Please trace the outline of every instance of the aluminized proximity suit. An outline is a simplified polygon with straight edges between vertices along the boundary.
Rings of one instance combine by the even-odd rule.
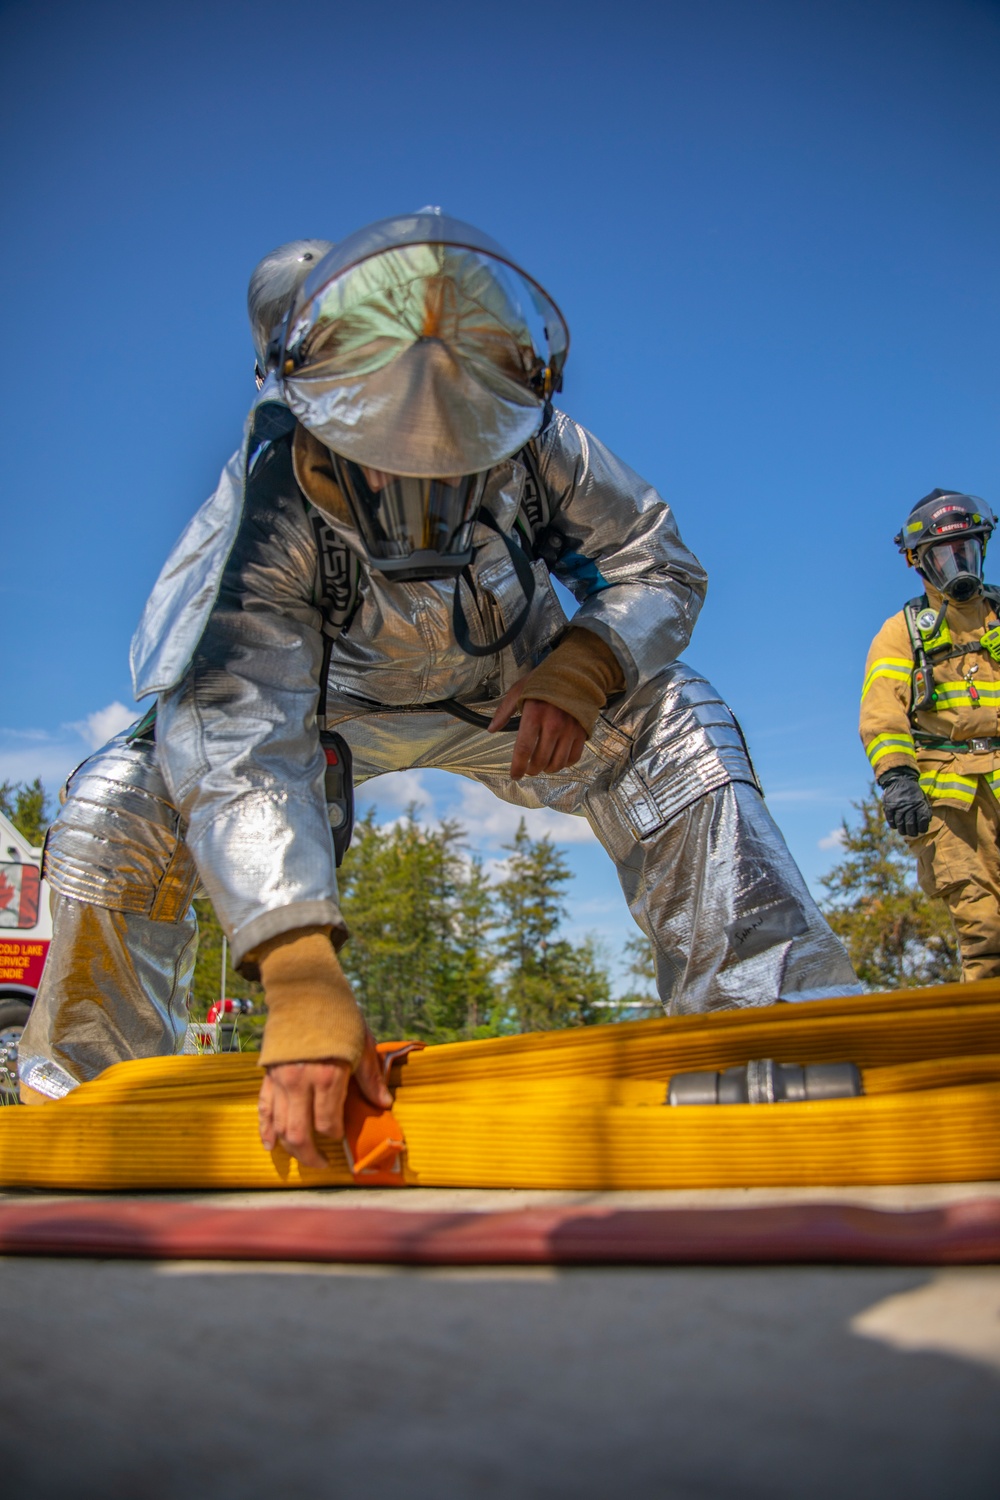
[[[920,609],[903,610],[885,622],[869,649],[861,707],[860,734],[876,776],[900,766],[916,769],[934,814],[928,832],[908,841],[918,857],[918,878],[926,894],[946,901],[959,937],[964,979],[975,980],[1000,976],[1000,735],[1000,666],[980,643],[983,633],[998,620],[993,593],[961,603],[949,600],[944,621],[935,638],[927,639],[933,700],[912,712],[916,659],[911,629],[919,633]],[[928,614],[936,617],[944,601],[942,593],[927,584]]]
[[[529,510],[530,466],[521,454],[492,468],[483,503],[502,532],[519,536],[533,557],[536,591],[524,629],[499,656],[471,657],[458,647],[452,628],[453,590],[462,587],[466,615],[487,640],[505,630],[524,602],[507,548],[493,530],[477,525],[471,588],[452,579],[394,583],[368,567],[347,519],[315,511],[298,485],[292,462],[292,416],[271,380],[251,415],[243,447],[168,559],[132,644],[136,696],[159,694],[155,742],[121,736],[77,771],[49,840],[45,872],[56,894],[54,949],[20,1051],[22,1080],[54,1097],[118,1059],[177,1048],[182,1032],[192,936],[186,904],[200,875],[241,965],[262,942],[303,927],[328,923],[343,940],[318,729],[337,728],[352,748],[356,781],[405,768],[442,767],[481,782],[510,803],[584,815],[615,862],[632,915],[653,943],[662,1003],[675,1014],[837,993],[857,987],[846,953],[818,911],[763,802],[739,727],[716,691],[680,658],[705,593],[705,573],[680,539],[671,511],[657,493],[574,421],[557,411],[533,443],[533,462],[544,493]],[[581,604],[573,624],[595,632],[613,649],[624,670],[627,690],[603,712],[578,765],[559,773],[510,780],[512,735],[486,732],[437,705],[445,698],[487,716],[504,692],[547,653],[567,624],[549,575],[566,583]],[[338,621],[330,626],[331,572]]]

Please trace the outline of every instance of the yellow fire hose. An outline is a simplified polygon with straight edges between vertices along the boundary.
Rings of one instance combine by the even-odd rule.
[[[358,1183],[583,1190],[975,1181],[1000,1178],[1000,981],[985,982],[429,1047],[395,1061],[393,1113],[380,1116],[355,1100],[355,1121],[347,1127],[353,1172],[342,1147],[328,1142],[328,1170],[303,1169],[280,1149],[266,1153],[257,1136],[256,1097],[261,1074],[252,1055],[159,1058],[119,1064],[58,1102],[41,1108],[0,1110],[0,1186],[116,1190],[157,1189],[257,1189]],[[668,1107],[668,1082],[675,1073],[724,1069],[763,1058],[800,1065],[851,1061],[861,1070],[864,1096],[795,1103]]]

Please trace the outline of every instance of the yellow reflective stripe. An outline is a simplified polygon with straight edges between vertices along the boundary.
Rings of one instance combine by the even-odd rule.
[[[968,778],[952,773],[942,771],[926,773],[920,776],[920,786],[931,799],[947,799],[964,803],[970,805],[974,802],[977,789],[977,781],[975,777]]]
[[[921,781],[941,785],[948,784],[964,790],[975,792],[978,777],[974,776],[964,776],[943,768],[938,768],[922,773]]]
[[[869,750],[868,755],[870,765],[875,768],[881,760],[891,755],[905,755],[916,762],[915,751],[902,745],[897,746],[884,746],[875,751]]]
[[[964,682],[947,682],[935,684],[935,691],[939,697],[958,696],[963,696],[968,693],[970,683]],[[977,695],[981,698],[1000,699],[1000,683],[992,682],[984,682],[974,679],[972,683],[976,690]]]
[[[877,766],[878,762],[889,755],[902,754],[916,760],[914,743],[911,736],[904,733],[892,734],[886,733],[875,737],[866,747],[866,753],[873,768]]]
[[[914,742],[910,733],[906,731],[897,731],[893,732],[886,732],[875,736],[869,741],[868,746],[869,752],[880,745],[890,743],[903,745],[913,751]]]
[[[862,696],[865,696],[875,681],[885,678],[890,680],[908,682],[911,675],[910,670],[882,667],[871,671],[865,680]]]
[[[865,679],[862,694],[863,701],[874,682],[881,678],[908,682],[912,670],[913,664],[910,659],[902,658],[885,658],[874,661]]]

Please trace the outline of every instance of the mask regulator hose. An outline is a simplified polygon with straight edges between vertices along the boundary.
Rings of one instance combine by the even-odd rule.
[[[498,654],[513,642],[527,621],[535,591],[535,579],[527,556],[498,525],[492,516],[484,509],[476,519],[497,534],[506,547],[524,596],[524,603],[515,620],[495,641],[480,646],[472,641],[460,596],[461,579],[465,580],[472,592],[474,585],[469,569],[464,569],[455,586],[453,601],[453,628],[457,642],[465,653],[474,657],[484,657]]]

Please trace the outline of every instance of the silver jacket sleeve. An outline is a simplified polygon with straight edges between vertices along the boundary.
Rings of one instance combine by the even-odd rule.
[[[323,788],[325,766],[316,719],[323,658],[322,619],[313,599],[316,573],[315,543],[292,469],[288,440],[272,443],[255,461],[248,479],[239,527],[220,579],[218,594],[187,671],[179,683],[159,699],[156,752],[169,789],[187,828],[187,840],[204,885],[232,942],[234,963],[253,973],[245,958],[263,941],[301,926],[330,924],[338,941],[347,936],[337,902],[335,859]]]
[[[541,475],[552,509],[545,545],[545,558],[556,577],[572,591],[581,606],[572,624],[594,630],[615,652],[622,664],[629,692],[647,681],[685,650],[706,593],[707,575],[695,556],[684,545],[670,508],[654,489],[582,427],[557,410],[538,441]]]
[[[175,687],[189,665],[218,596],[223,571],[242,522],[247,464],[268,442],[294,425],[289,411],[275,398],[276,382],[272,374],[258,394],[245,423],[242,444],[223,469],[218,487],[188,524],[172,550],[154,586],[132,640],[129,658],[136,700]]]

